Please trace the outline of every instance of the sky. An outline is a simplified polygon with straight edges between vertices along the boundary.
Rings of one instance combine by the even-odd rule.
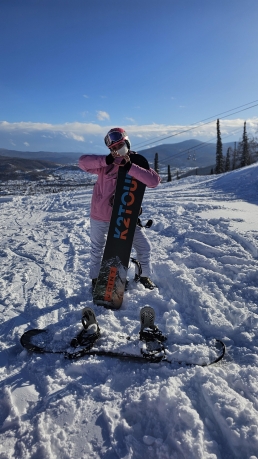
[[[258,135],[258,56],[257,52],[258,32],[258,0],[116,0],[0,0],[0,148],[28,151],[70,151],[90,153],[107,153],[103,138],[110,128],[120,126],[125,128],[136,150],[163,143],[172,143],[194,138],[203,141],[216,141],[216,119],[221,118],[222,141],[238,141],[241,137],[245,120],[249,135]]]

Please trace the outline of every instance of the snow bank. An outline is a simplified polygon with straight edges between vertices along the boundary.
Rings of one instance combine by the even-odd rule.
[[[89,214],[91,190],[46,195],[5,198],[0,201],[1,246],[0,311],[1,326],[0,381],[0,459],[72,459],[76,458],[127,459],[258,459],[258,372],[257,367],[258,327],[258,211],[258,164],[246,168],[219,176],[193,177],[162,185],[145,193],[143,219],[154,218],[153,227],[147,231],[153,247],[153,279],[160,287],[152,292],[131,283],[120,310],[113,311],[92,305],[89,275],[90,242],[89,231]],[[67,361],[62,356],[28,354],[20,345],[19,338],[26,329],[50,327],[57,346],[61,345],[80,329],[81,309],[86,306],[93,307],[104,336],[119,347],[122,336],[137,335],[139,328],[139,311],[145,305],[151,305],[156,310],[156,322],[167,336],[170,355],[188,356],[191,348],[192,358],[200,359],[200,350],[210,339],[221,339],[227,344],[227,355],[220,364],[206,368],[177,365],[128,363],[101,357],[83,358],[77,361]],[[133,279],[134,268],[130,266],[129,275]]]

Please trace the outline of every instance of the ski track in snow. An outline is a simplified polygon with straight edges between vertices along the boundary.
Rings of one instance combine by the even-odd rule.
[[[258,164],[220,176],[194,177],[160,185],[157,189],[145,191],[143,221],[153,217],[153,227],[147,231],[153,247],[153,279],[160,287],[154,291],[147,291],[140,285],[131,283],[120,311],[110,311],[92,304],[89,275],[90,240],[89,229],[90,189],[47,195],[0,198],[0,226],[1,230],[0,325],[1,344],[0,357],[0,459],[72,459],[76,458],[115,459],[258,459],[258,377],[257,360],[258,342],[257,330],[258,322]],[[70,340],[81,328],[80,320],[82,307],[93,307],[104,336],[118,344],[118,335],[136,335],[139,330],[139,311],[145,304],[155,308],[157,325],[168,337],[169,353],[189,358],[190,350],[195,361],[200,359],[200,346],[215,338],[223,340],[227,346],[227,353],[222,363],[206,368],[159,364],[141,364],[100,357],[83,358],[75,361],[67,361],[62,356],[30,354],[20,346],[19,338],[26,329],[50,327],[57,345]],[[129,277],[133,279],[134,267],[129,268]]]

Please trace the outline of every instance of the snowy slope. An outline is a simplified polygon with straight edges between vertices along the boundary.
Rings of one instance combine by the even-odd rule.
[[[99,459],[258,459],[258,238],[258,164],[220,176],[193,177],[161,185],[156,190],[146,190],[142,220],[154,218],[154,226],[147,231],[153,247],[153,279],[160,288],[152,293],[139,285],[131,285],[120,310],[113,311],[92,305],[89,278],[89,214],[91,190],[45,195],[2,198],[0,202],[0,222],[1,232],[0,321],[1,348],[0,355],[0,459],[73,459],[90,458]],[[20,335],[29,328],[52,326],[56,342],[68,341],[80,328],[81,309],[85,306],[93,307],[104,334],[116,343],[115,333],[135,335],[139,330],[139,310],[145,305],[151,305],[156,310],[156,322],[167,335],[171,353],[184,352],[184,345],[203,343],[212,338],[223,339],[227,346],[227,355],[221,363],[207,368],[172,365],[128,363],[101,357],[82,358],[76,361],[67,361],[62,356],[28,354],[19,343]],[[198,348],[193,346],[193,356],[199,359]],[[128,274],[133,277],[133,267]]]

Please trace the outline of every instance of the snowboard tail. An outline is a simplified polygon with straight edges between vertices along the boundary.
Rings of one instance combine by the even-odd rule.
[[[127,268],[123,266],[121,261],[118,256],[103,262],[100,271],[97,283],[96,284],[93,295],[93,299],[94,303],[98,305],[102,305],[112,309],[118,309],[122,304],[126,281]]]
[[[110,309],[118,309],[121,307],[126,284],[126,278],[130,256],[135,230],[140,212],[142,201],[146,185],[132,177],[123,167],[119,167],[116,189],[111,219],[106,243],[102,260],[99,274],[93,294],[93,302],[97,305],[102,305]],[[134,154],[130,156],[132,162],[146,169],[150,169],[147,161],[142,155]]]

